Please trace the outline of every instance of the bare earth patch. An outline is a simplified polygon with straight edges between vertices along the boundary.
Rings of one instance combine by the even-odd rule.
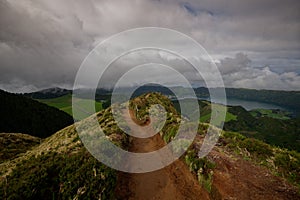
[[[178,160],[170,165],[162,169],[153,172],[136,174],[130,173],[119,172],[116,193],[117,199],[133,199],[137,200],[158,199],[174,200],[189,199],[209,199],[209,196],[206,190],[201,187],[195,177],[191,173],[186,165],[180,160]],[[159,149],[166,144],[158,133],[152,137],[143,139],[133,137],[130,148],[130,152],[150,152]],[[130,126],[131,120],[128,120],[130,116],[124,114],[124,117],[127,118],[128,125]]]
[[[270,200],[295,200],[300,199],[299,193],[297,192],[297,188],[293,186],[286,181],[282,178],[274,176],[266,167],[260,166],[255,165],[249,161],[245,160],[241,158],[235,158],[223,151],[218,151],[218,148],[215,148],[208,156],[213,159],[216,164],[216,168],[214,170],[212,195],[213,199],[251,199],[255,200],[259,199]]]

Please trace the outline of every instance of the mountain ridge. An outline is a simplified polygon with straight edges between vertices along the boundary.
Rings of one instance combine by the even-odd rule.
[[[33,199],[40,198],[48,199],[57,198],[66,199],[71,198],[96,198],[113,199],[116,194],[118,182],[117,172],[103,165],[89,154],[82,144],[74,126],[74,124],[59,131],[53,135],[43,140],[41,144],[11,160],[6,161],[0,164],[1,180],[0,194],[5,197]],[[247,197],[270,199],[300,199],[296,188],[282,178],[275,177],[273,173],[279,173],[297,183],[299,179],[299,154],[273,147],[257,140],[247,138],[237,133],[223,132],[217,145],[205,159],[198,159],[197,154],[207,130],[208,125],[202,123],[199,127],[196,140],[180,161],[185,162],[194,178],[207,190],[210,199],[243,198]],[[124,148],[129,148],[133,141],[115,125],[110,107],[96,114],[100,125],[108,137],[117,145]],[[160,102],[170,111],[176,112],[171,102],[165,98],[156,94],[151,96],[144,95],[137,99],[143,109],[134,112],[134,116],[138,116],[141,123],[147,123],[146,101],[151,102],[155,101]],[[170,141],[176,132],[172,131],[178,122],[176,113],[171,115],[161,135],[165,142]],[[138,194],[128,194],[132,197]],[[195,196],[196,200],[202,196]],[[31,173],[27,173],[30,168]]]
[[[254,101],[258,101],[266,103],[271,103],[275,105],[282,106],[295,110],[296,115],[299,115],[300,111],[300,102],[297,100],[300,99],[300,91],[271,90],[262,89],[262,90],[242,88],[225,88],[227,98],[234,98],[244,100]],[[136,97],[148,92],[160,92],[165,95],[174,95],[170,89],[159,85],[144,85],[140,87],[134,92],[133,97]],[[33,98],[41,99],[48,98],[53,98],[67,94],[72,93],[72,90],[58,88],[64,92],[62,92],[55,95],[50,92],[52,91],[56,89],[54,88],[47,89],[31,93],[24,94],[25,96],[29,96]],[[209,98],[209,90],[217,91],[224,88],[213,88],[209,89],[205,87],[195,87],[194,90],[197,97],[205,98]],[[104,95],[111,95],[112,90],[108,89],[98,88],[96,91],[96,98],[100,98]],[[175,86],[170,88],[172,88],[182,92],[185,88],[181,86]],[[82,90],[82,92],[90,90],[88,89],[76,89],[78,90]],[[126,91],[131,88],[124,87],[123,90]],[[47,91],[50,91],[48,94]]]

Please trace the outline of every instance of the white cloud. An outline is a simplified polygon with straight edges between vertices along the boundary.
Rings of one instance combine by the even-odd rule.
[[[128,0],[84,0],[65,1],[57,0],[2,0],[0,4],[0,83],[3,87],[7,85],[14,91],[18,90],[24,85],[32,85],[37,88],[41,88],[56,85],[72,85],[77,70],[88,52],[99,42],[113,34],[132,28],[148,26],[156,26],[174,29],[182,32],[192,37],[205,47],[208,52],[213,55],[213,59],[222,60],[222,66],[221,71],[227,76],[229,85],[250,87],[275,89],[275,85],[279,89],[299,89],[298,74],[288,74],[295,72],[299,73],[300,63],[300,24],[299,1],[295,0],[280,1],[276,0],[249,0],[245,1],[235,0],[226,1],[220,0],[187,0],[189,8],[184,7],[183,1],[175,0],[142,0],[138,1]],[[251,69],[250,64],[241,54],[239,58],[230,58],[223,60],[222,59],[238,52],[244,52],[251,56],[252,64],[260,66],[270,65],[269,73],[259,69]],[[277,82],[273,84],[265,84],[271,80],[263,77],[273,77]],[[12,80],[21,80],[22,84],[18,87]],[[249,84],[256,77],[256,83]]]
[[[297,73],[293,72],[287,72],[280,74],[272,71],[269,67],[259,68],[255,68],[250,65],[250,59],[244,54],[239,53],[233,58],[226,58],[223,60],[221,60],[221,65],[219,66],[220,70],[225,69],[223,72],[223,77],[226,87],[248,88],[259,89],[285,90],[300,90],[300,77]]]

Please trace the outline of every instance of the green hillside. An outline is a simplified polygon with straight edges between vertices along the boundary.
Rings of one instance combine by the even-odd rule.
[[[42,142],[42,139],[25,134],[19,133],[0,133],[0,163],[1,163],[8,160],[16,158],[19,154],[24,153],[29,150],[36,146]]]
[[[231,131],[237,131],[248,137],[256,138],[270,144],[293,150],[300,152],[300,133],[299,118],[285,119],[280,119],[262,115],[260,116],[254,117],[251,112],[247,111],[243,108],[239,106],[232,106],[228,108],[229,112],[237,116],[236,120],[232,120],[225,123],[224,130]]]
[[[48,105],[59,109],[67,113],[72,116],[72,94],[66,94],[68,95],[60,96],[62,97],[43,99],[36,99],[40,102],[44,103]],[[90,102],[94,102],[94,101],[87,99],[83,99],[75,98],[76,102],[82,106],[84,107],[85,104],[89,104]],[[95,101],[95,106],[96,112],[100,112],[98,111],[102,110],[102,103],[97,101]],[[93,112],[87,108],[86,107],[86,112],[91,113]]]
[[[270,110],[260,109],[249,111],[240,106],[227,106],[226,109],[227,110],[226,115],[224,126],[224,130],[229,131],[234,131],[239,132],[245,136],[258,139],[263,141],[269,144],[278,146],[292,150],[300,151],[300,125],[299,118],[293,118],[287,117],[291,114],[287,111],[275,110]],[[208,101],[199,100],[200,110],[200,122],[205,123],[209,123],[211,118],[211,103]],[[180,106],[177,101],[173,101],[175,107],[178,112],[180,112]],[[214,104],[216,109],[224,108],[224,106],[219,104]],[[185,101],[186,103],[190,100],[186,99]],[[193,108],[189,108],[191,112]]]
[[[263,116],[272,118],[281,119],[291,119],[291,112],[287,111],[270,109],[255,109],[250,111],[251,115],[255,117],[259,117]]]
[[[114,199],[114,191],[116,184],[117,175],[116,171],[106,166],[95,159],[84,147],[76,132],[74,124],[59,131],[53,135],[47,138],[34,148],[30,149],[24,153],[9,154],[7,159],[1,160],[0,165],[0,196],[6,199],[85,199]],[[97,114],[99,117],[99,123],[109,139],[119,146],[125,149],[128,145],[128,140],[125,134],[113,122],[113,118],[110,107]],[[29,145],[23,141],[18,140],[18,142],[12,141],[10,146],[16,143],[22,146]],[[31,146],[37,145],[32,141]]]
[[[50,136],[37,145],[32,141],[33,147],[24,153],[13,155],[0,163],[0,196],[4,199],[116,199],[116,189],[119,180],[117,171],[107,167],[95,159],[85,148],[82,144],[73,124]],[[278,148],[255,139],[248,138],[238,133],[228,132],[223,132],[212,155],[204,158],[198,158],[197,154],[201,140],[207,131],[208,124],[200,124],[197,136],[193,144],[181,159],[189,168],[191,172],[210,194],[211,199],[220,198],[224,195],[223,191],[218,189],[218,185],[214,180],[223,176],[230,176],[231,172],[240,168],[235,166],[236,162],[243,163],[246,168],[250,177],[254,173],[259,173],[255,180],[258,180],[255,184],[250,181],[246,182],[240,182],[242,177],[238,176],[234,177],[234,181],[238,184],[234,187],[239,187],[239,183],[247,185],[232,196],[238,195],[249,189],[248,193],[265,195],[260,191],[269,190],[271,194],[285,196],[281,199],[300,198],[293,187],[282,179],[278,179],[275,175],[282,177],[291,183],[299,186],[300,178],[300,157],[299,153]],[[160,133],[163,139],[167,142],[172,139],[181,120],[178,114],[169,100],[156,93],[143,95],[131,101],[130,106],[133,110],[134,115],[140,124],[147,123],[148,117],[147,108],[154,103],[160,103],[167,111],[167,122]],[[110,107],[97,113],[98,120],[107,138],[126,151],[133,141],[119,129],[113,119]],[[265,185],[265,181],[270,184],[286,185],[279,194],[276,186],[270,187]],[[226,173],[218,174],[219,169],[230,169]],[[226,159],[231,159],[225,164],[221,163]],[[226,181],[221,186],[229,187]],[[134,109],[136,104],[140,108],[138,111]],[[89,127],[92,131],[95,127]],[[265,177],[267,170],[269,174]]]

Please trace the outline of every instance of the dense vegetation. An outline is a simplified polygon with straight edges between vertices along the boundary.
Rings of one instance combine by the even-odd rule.
[[[289,119],[293,118],[292,114],[291,112],[278,109],[255,109],[250,111],[250,114],[255,117],[263,117],[261,116],[268,117],[278,119]]]
[[[23,153],[29,150],[39,144],[40,144],[41,140],[40,138],[34,137],[26,134],[16,133],[0,133],[0,163],[1,163],[7,160],[12,159],[16,157],[21,153]]]
[[[6,199],[114,199],[114,191],[117,177],[116,171],[106,166],[94,158],[83,146],[78,136],[74,126],[69,126],[59,131],[53,135],[47,138],[39,145],[31,150],[16,158],[16,155],[11,155],[9,159],[0,165],[0,175],[5,177],[5,181],[0,181],[0,196]],[[115,124],[110,108],[97,113],[99,124],[102,128],[107,138],[117,145],[124,148],[128,147],[128,138]],[[28,141],[23,140],[18,142],[23,147]],[[91,129],[90,134],[92,133],[93,127],[87,127]],[[13,169],[10,173],[6,168]],[[8,143],[15,143],[15,141],[8,141]]]
[[[54,199],[112,199],[116,182],[116,172],[98,161],[83,148],[79,152],[65,154],[61,154],[54,152],[47,152],[44,154],[37,157],[32,157],[18,164],[11,174],[6,179],[6,181],[1,183],[0,188],[0,196],[5,199]]]
[[[213,173],[213,169],[215,168],[216,164],[205,157],[203,158],[199,158],[197,152],[199,151],[196,149],[190,148],[186,154],[185,153],[184,159],[185,163],[189,166],[191,172],[195,174],[195,175],[198,179],[199,183],[204,186],[205,189],[209,192],[211,192],[212,187]]]
[[[267,143],[278,146],[290,149],[291,150],[295,150],[300,152],[300,118],[294,118],[285,120],[283,119],[278,119],[270,117],[265,116],[253,117],[250,112],[247,111],[243,108],[239,106],[233,106],[228,108],[228,112],[229,112],[237,116],[236,120],[232,120],[225,123],[224,129],[228,131],[237,131],[248,137],[259,139]]]
[[[27,97],[21,95],[13,94],[0,90],[0,108],[1,112],[0,119],[0,132],[4,132],[25,133],[35,136],[43,138],[47,137],[59,130],[73,123],[73,118],[64,112],[57,109],[38,102]]]
[[[276,110],[264,110],[246,111],[243,107],[239,106],[227,106],[227,111],[224,126],[224,130],[229,131],[234,131],[239,132],[244,135],[248,137],[259,139],[269,144],[270,144],[290,149],[291,150],[295,150],[300,152],[300,118],[291,118],[283,117],[289,114],[282,111]],[[200,122],[209,123],[211,116],[211,103],[207,101],[203,101],[199,101],[200,115]],[[180,106],[178,101],[173,101],[176,110],[180,113]],[[223,105],[215,105],[217,109]],[[257,112],[262,112],[259,116]]]

